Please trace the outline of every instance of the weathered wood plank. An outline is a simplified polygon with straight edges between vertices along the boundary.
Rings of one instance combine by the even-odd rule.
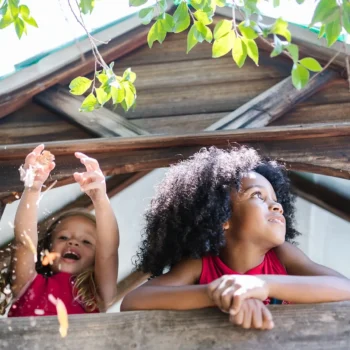
[[[138,90],[168,88],[179,87],[186,88],[190,86],[206,84],[206,85],[219,83],[249,81],[276,78],[282,79],[290,75],[291,66],[289,62],[283,60],[281,64],[273,64],[271,58],[265,54],[261,55],[258,68],[252,61],[247,61],[242,68],[238,68],[234,63],[231,54],[215,60],[211,58],[186,61],[177,61],[153,64],[139,65],[132,65],[132,69],[137,75],[135,85]],[[117,61],[117,71],[123,71],[129,67],[130,63],[125,59],[121,62]],[[165,59],[169,55],[164,55],[160,56]],[[125,67],[120,65],[126,61]]]
[[[301,198],[305,199],[309,202],[318,206],[334,214],[341,218],[350,222],[350,199],[337,193],[322,185],[313,182],[295,173],[292,172],[288,175],[292,182],[292,188],[294,193]]]
[[[50,87],[59,83],[64,83],[77,76],[81,75],[85,75],[93,71],[95,59],[92,53],[85,55],[85,60],[82,62],[79,58],[71,64],[55,72],[39,81],[17,90],[7,95],[0,96],[0,118],[5,116],[15,111],[31,101],[32,97]],[[147,34],[149,30],[149,28],[145,26],[141,26],[113,40],[107,45],[101,47],[100,51],[106,62],[110,62],[127,54],[146,43]]]
[[[153,169],[166,166],[179,160],[188,157],[203,147],[214,145],[221,148],[227,148],[237,143],[251,145],[257,149],[263,154],[284,162],[294,170],[306,171],[345,178],[350,178],[350,123],[344,123],[339,125],[331,124],[313,125],[293,127],[274,127],[259,129],[251,129],[202,133],[193,135],[165,136],[142,136],[131,138],[100,139],[47,143],[46,148],[55,154],[57,166],[53,171],[51,180],[61,180],[60,185],[73,182],[72,173],[83,169],[76,161],[73,155],[75,151],[85,152],[98,159],[102,169],[106,175],[152,170]],[[31,144],[24,145],[14,145],[0,151],[0,192],[3,197],[7,191],[19,191],[23,186],[18,179],[18,165],[35,145]]]
[[[67,338],[59,338],[57,317],[36,317],[35,320],[28,318],[0,319],[0,348],[5,349],[35,349],[39,348],[44,350],[107,349],[196,349],[200,350],[211,349],[269,350],[273,349],[296,350],[348,350],[350,346],[350,302],[329,304],[305,305],[271,306],[275,327],[272,331],[245,330],[234,326],[228,322],[228,316],[216,309],[211,309],[184,311],[152,311],[81,315],[73,315],[69,317],[69,329]]]
[[[229,129],[263,127],[267,125],[271,122],[277,119],[291,109],[297,104],[306,99],[326,84],[335,79],[338,75],[336,72],[328,70],[313,78],[310,82],[304,89],[298,90],[294,88],[291,76],[285,79],[234,111],[207,128],[207,130],[214,130]]]
[[[166,134],[171,135],[187,133],[193,133],[202,131],[209,126],[227,115],[227,112],[223,112],[219,113],[195,114],[176,116],[172,116],[152,118],[147,118],[133,119],[133,123],[134,123],[140,127],[152,132],[152,134]]]
[[[82,113],[78,111],[85,97],[71,95],[65,88],[56,86],[42,92],[35,97],[35,101],[70,120],[92,133],[98,136],[105,137],[112,137],[119,136],[128,137],[138,135],[150,134],[133,123],[103,107],[90,113]]]
[[[0,145],[25,143],[65,140],[83,139],[93,137],[94,135],[83,130],[70,122],[64,120],[56,114],[34,103],[30,103],[29,105],[9,115],[5,118],[0,119]]]
[[[166,89],[160,89],[144,90],[139,92],[137,98],[137,108],[126,113],[118,107],[117,112],[129,119],[180,115],[219,112],[225,111],[230,112],[235,109],[246,103],[280,81],[280,79],[273,78],[266,80],[243,81],[239,83],[227,83],[204,85],[194,86],[190,88],[178,87]],[[107,108],[113,108],[108,105]]]

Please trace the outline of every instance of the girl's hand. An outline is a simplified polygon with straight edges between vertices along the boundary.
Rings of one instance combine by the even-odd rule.
[[[28,154],[25,160],[24,164],[20,169],[21,180],[25,182],[25,187],[29,187],[33,190],[37,190],[40,191],[44,183],[47,179],[50,173],[55,167],[54,156],[49,152],[44,150],[45,145],[41,144],[35,148],[32,152]]]
[[[223,312],[229,312],[233,315],[237,314],[240,311],[242,303],[245,299],[254,298],[263,301],[267,299],[269,292],[267,283],[261,278],[251,275],[225,275],[212,282],[208,286],[208,295]]]
[[[75,155],[81,162],[86,168],[86,172],[80,173],[74,173],[75,181],[79,183],[82,191],[86,193],[91,199],[94,202],[98,201],[102,199],[106,199],[106,185],[105,178],[100,168],[97,159],[91,158],[84,154],[76,151]]]
[[[272,319],[272,316],[268,308],[264,305],[262,301],[255,299],[248,299],[243,301],[240,310],[237,314],[231,315],[230,313],[230,322],[238,326],[241,326],[246,329],[255,328],[253,329],[269,330],[274,327],[274,323]]]

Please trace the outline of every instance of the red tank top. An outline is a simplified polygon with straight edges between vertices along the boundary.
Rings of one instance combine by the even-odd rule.
[[[224,275],[229,275],[233,274],[240,275],[240,273],[234,271],[224,264],[222,260],[217,256],[206,256],[202,258],[202,270],[201,275],[199,280],[199,284],[207,284],[219,278]],[[273,250],[269,250],[265,255],[263,262],[259,265],[246,272],[245,275],[259,275],[263,274],[284,275],[288,275],[284,267]],[[289,303],[284,301],[280,302],[276,301],[275,300],[271,302],[270,298],[264,301],[265,304],[276,303],[280,303],[284,304]]]
[[[39,274],[35,277],[33,281],[23,294],[12,304],[7,317],[19,317],[45,315],[43,316],[57,315],[56,308],[49,300],[48,297],[51,293],[56,298],[60,298],[66,306],[68,314],[81,314],[86,312],[82,306],[75,300],[73,292],[73,284],[72,275],[63,271],[49,277],[45,277]],[[97,310],[92,311],[95,313],[100,312]]]

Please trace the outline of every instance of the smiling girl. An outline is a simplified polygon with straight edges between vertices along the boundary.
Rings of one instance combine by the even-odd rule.
[[[119,237],[117,223],[107,195],[105,179],[96,160],[78,152],[74,154],[86,168],[86,172],[73,174],[75,179],[79,184],[82,191],[89,196],[93,203],[96,217],[84,210],[72,210],[53,218],[43,240],[38,244],[37,210],[42,187],[55,165],[53,156],[46,152],[46,161],[42,162],[44,145],[39,145],[26,157],[23,174],[30,171],[34,173],[32,183],[26,185],[15,218],[15,246],[12,263],[11,289],[15,300],[10,309],[8,317],[46,315],[57,315],[56,307],[50,300],[60,299],[65,304],[68,314],[74,314],[105,311],[112,303],[116,295],[116,285],[118,269],[118,253]],[[38,256],[36,250],[38,246]]]
[[[271,329],[274,325],[266,304],[285,303],[306,303],[350,300],[350,281],[333,270],[312,262],[293,242],[299,233],[294,229],[294,198],[290,192],[290,184],[284,168],[275,162],[262,160],[254,149],[236,148],[226,151],[213,148],[201,150],[191,158],[172,167],[159,187],[146,216],[145,236],[138,253],[137,269],[154,274],[154,278],[126,296],[121,306],[121,310],[154,309],[191,309],[218,306],[223,312],[229,312],[232,323],[248,328]],[[164,274],[166,268],[171,270]]]

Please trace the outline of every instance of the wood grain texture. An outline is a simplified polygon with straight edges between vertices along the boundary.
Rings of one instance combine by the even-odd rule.
[[[70,122],[65,121],[58,115],[34,103],[30,103],[29,105],[9,115],[5,118],[0,119],[0,144],[4,145],[9,144],[15,144],[36,142],[38,143],[50,141],[69,140],[90,138],[95,135],[85,131]]]
[[[295,170],[306,171],[345,178],[350,178],[350,123],[313,125],[293,127],[274,127],[258,129],[242,129],[231,131],[207,132],[203,133],[174,136],[141,136],[129,138],[98,139],[47,143],[46,148],[55,154],[57,166],[53,171],[51,180],[57,180],[61,182],[57,186],[73,182],[72,169],[79,171],[83,169],[76,161],[73,155],[75,151],[85,152],[98,160],[102,169],[106,175],[118,174],[141,171],[146,171],[166,166],[177,161],[188,157],[203,147],[216,146],[222,148],[228,148],[238,143],[253,146],[262,154],[286,163],[290,167]],[[0,192],[4,197],[8,191],[17,191],[22,189],[22,184],[18,179],[18,166],[23,160],[25,156],[35,145],[32,144],[9,146],[5,149],[0,150]]]
[[[119,136],[128,137],[138,135],[145,135],[149,133],[133,124],[133,123],[103,107],[90,113],[83,113],[78,111],[85,97],[71,95],[68,90],[62,87],[56,86],[42,92],[35,97],[35,101],[40,104],[72,121],[89,132],[101,137],[114,137]]]
[[[66,338],[59,337],[57,317],[37,317],[33,320],[26,318],[0,319],[0,349],[9,349],[77,350],[84,349],[142,349],[146,350],[157,349],[196,349],[201,350],[210,349],[269,350],[273,349],[296,350],[348,350],[350,346],[350,302],[313,305],[306,305],[270,306],[276,327],[270,331],[245,330],[235,327],[228,322],[228,316],[216,309],[209,309],[185,311],[143,311],[105,314],[73,315],[69,316],[69,330]]]
[[[33,83],[23,88],[17,90],[6,95],[0,96],[0,118],[5,116],[13,112],[22,107],[31,101],[32,97],[39,93],[56,84],[66,82],[80,75],[84,76],[94,70],[94,57],[91,52],[85,56],[86,60],[82,61],[78,58],[76,61],[57,71],[56,71],[40,80]],[[141,26],[113,40],[99,50],[106,62],[108,62],[115,60],[131,52],[137,48],[145,44],[149,28],[145,26]]]

